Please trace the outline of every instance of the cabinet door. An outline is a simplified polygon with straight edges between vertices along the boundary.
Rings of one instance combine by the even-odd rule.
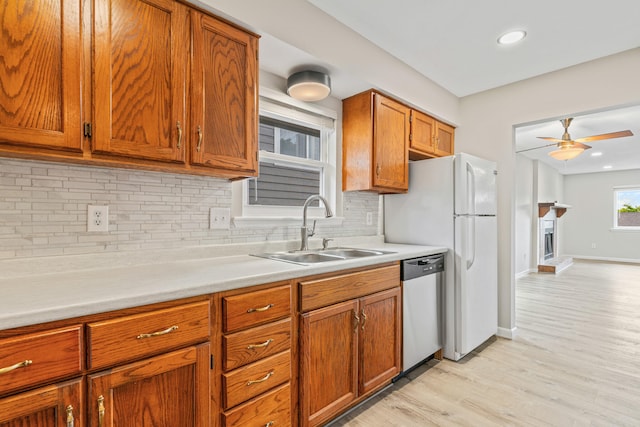
[[[209,383],[210,361],[209,343],[191,347],[113,369],[89,377],[89,396],[88,407],[89,425],[103,427],[128,426],[210,427],[210,410],[209,409],[210,395]]]
[[[408,148],[410,124],[409,120],[410,110],[403,105],[380,95],[376,93],[375,98],[374,112],[375,116],[374,121],[373,174],[372,181],[374,187],[381,187],[395,190],[406,191],[408,187]]]
[[[81,86],[81,58],[82,46],[80,26],[80,0],[32,0],[0,2],[0,53],[0,142],[7,142],[22,146],[33,146],[77,151],[81,151],[82,137],[80,108]]]
[[[454,154],[454,128],[444,123],[436,122],[435,152],[437,156],[446,156]]]
[[[82,427],[83,423],[82,411],[83,393],[82,380],[78,379],[69,382],[48,386],[0,399],[0,427]]]
[[[251,176],[257,173],[257,38],[249,34],[209,16],[194,13],[192,24],[193,39],[191,108],[192,118],[190,138],[193,140],[191,163],[229,171],[236,171],[238,176]]]
[[[434,145],[435,141],[434,135],[435,129],[435,120],[431,117],[423,113],[413,110],[411,113],[411,128],[410,149],[415,150],[428,155],[433,155],[435,149]]]
[[[360,300],[360,316],[359,346],[360,354],[359,377],[359,394],[364,394],[376,388],[380,385],[396,376],[400,371],[401,364],[400,353],[401,334],[400,287],[365,297]]]
[[[172,0],[94,0],[94,61],[93,65],[94,91],[93,97],[94,123],[92,147],[93,152],[145,159],[178,162],[183,162],[187,132],[185,105],[186,99],[186,73],[188,61],[188,15],[186,7]]]
[[[300,376],[301,398],[301,422],[303,426],[315,426],[327,421],[346,407],[357,397],[357,350],[358,342],[357,300],[352,300],[302,314],[301,347],[301,369]]]

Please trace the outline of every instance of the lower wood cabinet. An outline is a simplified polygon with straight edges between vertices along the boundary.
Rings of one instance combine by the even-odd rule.
[[[84,399],[82,378],[58,384],[45,386],[34,390],[28,391],[0,399],[0,426],[5,427],[80,427],[84,425],[83,405]]]
[[[89,425],[101,427],[124,426],[210,427],[209,377],[210,363],[210,345],[207,343],[190,347],[112,369],[105,372],[89,376],[88,381],[89,392],[88,407]]]
[[[377,271],[379,276],[394,277],[387,282],[389,289],[354,298],[302,313],[300,331],[300,425],[305,426],[317,426],[325,423],[389,383],[401,371],[401,294],[399,284],[398,270],[395,266],[302,283],[302,287],[309,284],[309,290],[300,293],[312,295],[315,290],[321,290],[329,295],[337,295],[341,289],[329,293],[331,284],[342,287],[350,280],[359,294],[367,294],[366,283],[361,277],[369,277]]]

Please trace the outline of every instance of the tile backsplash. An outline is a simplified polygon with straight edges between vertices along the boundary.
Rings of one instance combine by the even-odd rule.
[[[283,226],[268,225],[215,230],[209,229],[209,209],[213,207],[231,208],[232,202],[231,182],[223,179],[197,176],[24,160],[0,159],[0,259],[126,251],[256,242],[267,240],[294,240],[299,238],[299,223]],[[318,221],[318,233],[325,237],[373,236],[377,234],[379,196],[371,193],[349,192],[343,194],[343,211],[344,221],[341,227],[324,226]],[[87,233],[87,205],[109,205],[109,231],[105,233]],[[366,225],[366,212],[373,212],[373,225]]]

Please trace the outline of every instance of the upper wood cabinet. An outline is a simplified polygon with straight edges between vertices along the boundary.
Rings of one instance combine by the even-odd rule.
[[[257,176],[257,101],[258,97],[257,66],[257,38],[210,16],[193,12],[192,17],[193,47],[192,57],[191,122],[190,137],[192,141],[191,148],[191,163],[250,176]]]
[[[360,190],[383,193],[400,193],[408,191],[408,161],[451,155],[454,151],[454,128],[437,120],[422,112],[411,108],[376,91],[370,90],[343,100],[343,166],[342,171],[343,191]]]
[[[0,64],[0,152],[13,156],[147,169],[160,171],[220,176],[233,179],[257,175],[258,83],[258,36],[175,0],[35,0],[28,2],[9,1],[0,5],[0,50],[3,60]]]
[[[343,191],[360,190],[376,191],[382,193],[393,193],[406,192],[408,188],[408,155],[410,124],[410,109],[402,104],[373,91],[368,91],[343,100]]]
[[[427,158],[447,156],[454,154],[454,128],[435,119],[417,110],[411,110],[411,131],[409,149],[409,160],[419,160]]]
[[[445,156],[454,154],[454,128],[444,123],[438,121],[436,122],[435,145],[435,152],[436,156]]]
[[[94,152],[154,160],[183,162],[185,158],[186,120],[186,77],[189,47],[187,27],[188,15],[186,6],[171,0],[98,0],[94,2],[93,108],[94,114],[92,146]]]
[[[78,152],[82,150],[81,99],[81,62],[82,43],[80,27],[81,17],[81,0],[31,0],[20,2],[16,1],[2,2],[0,6],[0,54],[2,58],[0,62],[0,143],[9,143],[16,152],[24,152],[25,147],[49,148]]]

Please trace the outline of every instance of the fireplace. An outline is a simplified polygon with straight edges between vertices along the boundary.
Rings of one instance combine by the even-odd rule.
[[[559,272],[572,264],[572,258],[568,256],[559,256],[558,243],[559,238],[558,231],[558,218],[562,217],[570,206],[553,202],[546,203],[538,203],[538,215],[539,219],[538,226],[538,272],[555,273]]]
[[[546,260],[553,258],[555,255],[554,245],[555,241],[554,237],[555,233],[555,220],[544,220],[541,228],[542,232],[542,241],[543,255],[543,259]]]

